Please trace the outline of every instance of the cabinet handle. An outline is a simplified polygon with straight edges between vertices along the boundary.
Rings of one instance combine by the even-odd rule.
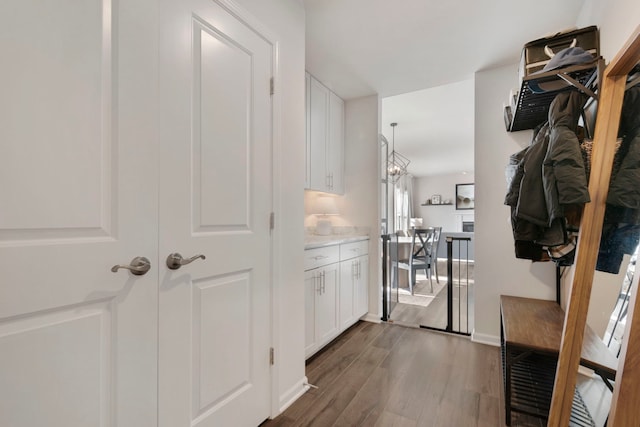
[[[361,262],[362,261],[358,260],[357,265],[358,275],[358,279],[362,278],[361,277]]]
[[[321,273],[316,271],[314,274],[314,284],[319,295],[321,295]]]
[[[332,171],[330,174],[330,187],[332,190],[334,186],[333,173]]]
[[[326,284],[325,277],[325,271],[322,271],[321,273],[322,283],[321,287],[322,291],[322,295],[323,294],[326,292],[325,285]]]
[[[355,260],[353,261],[352,262],[352,278],[353,280],[357,279],[357,265]]]
[[[319,255],[312,258],[315,260],[320,260],[324,259],[329,258],[329,256],[325,256]]]

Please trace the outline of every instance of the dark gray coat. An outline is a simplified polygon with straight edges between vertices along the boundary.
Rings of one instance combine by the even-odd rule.
[[[548,149],[543,164],[543,182],[549,220],[549,226],[556,219],[564,217],[564,208],[569,205],[582,205],[590,201],[588,189],[588,182],[579,141],[576,134],[579,118],[588,97],[577,90],[558,94],[551,105],[549,116],[550,135]]]
[[[613,205],[633,209],[640,209],[640,86],[636,86],[628,89],[625,93],[621,115],[620,128],[619,134],[623,136],[623,143],[620,149],[625,152],[619,154],[624,155],[619,170],[613,172],[608,195],[607,203]]]
[[[567,240],[564,217],[564,210],[567,205],[580,205],[589,201],[588,185],[582,156],[576,132],[578,120],[587,98],[576,90],[558,93],[549,107],[549,120],[536,133],[530,146],[511,157],[507,172],[508,190],[505,200],[505,204],[512,206],[512,225],[515,241],[532,241],[538,245],[553,246],[565,244]]]

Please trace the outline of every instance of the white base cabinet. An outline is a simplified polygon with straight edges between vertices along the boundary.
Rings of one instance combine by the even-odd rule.
[[[368,310],[368,240],[305,250],[305,356],[308,358],[346,329],[358,321]]]
[[[340,327],[344,330],[353,324],[368,311],[368,241],[357,242],[340,245],[340,298],[339,302],[340,306],[339,312],[340,316]]]
[[[339,334],[338,299],[338,264],[334,263],[314,270],[305,272],[305,293],[306,317],[305,354],[308,355],[312,353],[321,346],[327,343]]]

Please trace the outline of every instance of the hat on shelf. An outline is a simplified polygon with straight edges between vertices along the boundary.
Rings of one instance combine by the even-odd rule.
[[[531,74],[532,76],[568,66],[586,64],[594,62],[597,59],[590,53],[581,48],[577,47],[569,47],[561,50],[553,56],[545,66],[540,70]],[[560,78],[546,82],[540,82],[533,80],[529,82],[529,87],[533,93],[542,93],[562,89],[570,84]]]

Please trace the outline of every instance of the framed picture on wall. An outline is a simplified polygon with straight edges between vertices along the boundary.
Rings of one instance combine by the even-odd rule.
[[[467,184],[456,184],[456,201],[455,205],[457,210],[474,210],[474,183],[469,183]]]
[[[441,204],[441,195],[432,195],[431,198],[431,204],[437,205]]]

